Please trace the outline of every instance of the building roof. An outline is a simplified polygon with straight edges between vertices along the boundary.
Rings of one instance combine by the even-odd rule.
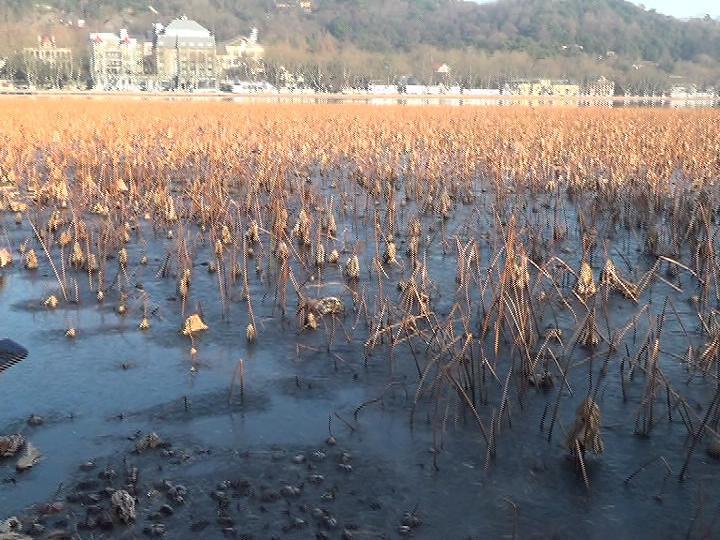
[[[95,45],[107,44],[120,45],[126,45],[132,47],[137,46],[138,43],[136,38],[132,38],[128,36],[122,38],[117,34],[105,32],[100,33],[90,33],[89,38],[90,42]]]
[[[164,30],[164,35],[194,36],[210,36],[210,31],[195,21],[185,18],[180,18],[178,19],[174,19]]]
[[[215,46],[215,38],[207,29],[195,21],[183,17],[174,20],[166,27],[162,31],[157,37],[157,47],[188,47],[209,48]]]
[[[89,40],[95,44],[99,44],[107,42],[119,42],[119,35],[112,33],[102,32],[100,33],[89,33]]]
[[[41,35],[43,36],[39,36],[38,40],[40,47],[50,48],[54,48],[56,45],[54,36],[46,35]]]

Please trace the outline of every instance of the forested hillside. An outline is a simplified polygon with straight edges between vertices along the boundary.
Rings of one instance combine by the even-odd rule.
[[[87,28],[100,30],[127,27],[135,34],[143,35],[154,21],[166,21],[182,13],[194,18],[215,32],[219,41],[247,33],[251,26],[258,26],[270,60],[297,69],[319,69],[338,77],[359,76],[385,79],[408,73],[424,79],[432,76],[433,63],[450,62],[458,79],[491,82],[493,78],[511,75],[543,75],[582,78],[598,75],[610,76],[624,84],[658,81],[670,74],[683,75],[703,84],[714,84],[720,77],[720,22],[708,18],[683,21],[648,11],[623,0],[503,0],[486,4],[452,0],[314,0],[310,9],[302,9],[299,0],[50,0],[38,3],[28,0],[0,0],[0,30],[5,29],[8,40],[0,40],[0,56],[35,39],[38,32],[50,32],[69,43],[81,48]],[[67,24],[80,18],[87,20],[83,32]]]

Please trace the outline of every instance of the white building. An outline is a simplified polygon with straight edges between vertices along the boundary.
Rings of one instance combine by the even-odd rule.
[[[268,82],[264,81],[259,82],[249,81],[235,81],[230,88],[230,92],[238,94],[253,94],[260,93],[264,94],[269,93],[278,93],[278,89]]]
[[[378,84],[372,83],[368,85],[368,93],[374,95],[394,95],[398,93],[398,88],[396,85],[382,84]]]
[[[409,84],[405,86],[405,94],[413,96],[426,96],[449,95],[461,95],[461,88],[458,86],[448,86],[440,84],[438,85],[429,85]]]
[[[499,97],[501,94],[499,89],[481,88],[465,88],[462,90],[462,94],[468,96],[477,96],[484,97],[482,96],[493,97]]]
[[[121,29],[119,34],[109,33],[93,33],[89,34],[90,60],[90,73],[94,87],[107,90],[112,89],[135,89],[139,87],[144,71],[144,45],[135,38],[131,38],[125,29]]]
[[[231,80],[235,78],[239,75],[248,76],[255,76],[263,72],[262,60],[264,55],[264,48],[258,41],[258,32],[257,28],[252,28],[249,36],[240,36],[227,42],[220,46],[220,52],[217,57],[220,70],[224,79]]]

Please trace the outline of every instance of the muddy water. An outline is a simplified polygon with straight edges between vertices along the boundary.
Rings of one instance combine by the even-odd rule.
[[[36,519],[37,504],[64,501],[61,511],[40,519],[46,530],[76,531],[80,538],[135,538],[153,521],[167,524],[167,538],[314,538],[316,533],[332,538],[397,538],[407,533],[417,538],[556,538],[709,537],[717,535],[719,463],[705,455],[703,443],[695,451],[688,480],[677,481],[690,441],[677,409],[669,422],[665,402],[658,397],[657,424],[648,438],[633,434],[646,380],[640,375],[620,385],[619,361],[624,355],[614,353],[599,395],[605,453],[587,457],[589,493],[563,445],[565,433],[587,391],[589,373],[599,377],[601,359],[572,370],[569,380],[574,395],[563,391],[555,433],[549,443],[546,407],[554,405],[557,392],[532,389],[521,400],[511,391],[510,410],[497,437],[495,459],[488,459],[487,446],[469,412],[452,400],[435,403],[421,401],[411,428],[410,415],[419,379],[410,349],[379,347],[366,358],[363,345],[369,331],[349,309],[329,349],[325,331],[298,331],[293,294],[285,318],[276,304],[272,267],[263,266],[261,275],[250,272],[250,286],[260,338],[249,345],[244,336],[248,318],[239,283],[230,287],[226,313],[219,302],[217,275],[208,273],[205,264],[213,259],[211,243],[198,241],[187,313],[200,309],[210,330],[196,338],[197,355],[190,355],[190,340],[177,332],[184,318],[174,279],[157,275],[166,251],[176,243],[143,222],[129,245],[128,314],[116,314],[120,287],[108,288],[104,303],[97,302],[84,274],[77,274],[80,303],[63,302],[53,311],[42,306],[42,299],[60,290],[43,256],[38,272],[25,271],[19,261],[0,271],[0,332],[28,346],[30,358],[0,376],[0,434],[22,432],[45,456],[29,473],[15,473],[13,460],[0,460],[0,516],[20,515],[27,524]],[[702,419],[716,389],[711,378],[692,376],[677,358],[687,351],[686,329],[693,343],[704,343],[689,299],[697,286],[683,274],[675,281],[683,293],[657,281],[640,300],[657,316],[667,295],[672,296],[686,330],[676,321],[666,322],[661,361],[663,372]],[[453,236],[476,237],[480,243],[484,272],[494,251],[493,222],[488,202],[461,209],[445,224],[426,217],[428,271],[434,283],[433,308],[442,318],[454,303],[456,257]],[[116,523],[112,531],[77,529],[89,504],[72,499],[108,467],[119,473],[117,480],[102,479],[83,491],[122,486],[126,467],[140,468],[141,490],[137,524],[127,527]],[[378,282],[366,272],[375,249],[371,224],[361,215],[338,222],[338,248],[361,242],[361,283],[372,311]],[[653,263],[642,253],[637,233],[620,230],[611,244],[641,272]],[[163,519],[152,514],[168,500],[159,484],[163,479],[185,485],[190,494]],[[612,325],[623,326],[641,307],[613,294],[607,307]],[[568,237],[550,247],[572,267],[579,267],[578,232],[571,224]],[[32,234],[27,222],[19,226],[5,213],[0,237],[16,248]],[[157,432],[173,450],[132,453],[137,435]],[[327,268],[321,280],[349,306],[353,304],[339,268]],[[535,200],[522,219],[536,222],[542,238],[553,235],[545,209]],[[543,325],[555,320],[567,338],[572,335],[574,319],[567,311],[543,312]],[[646,315],[624,341],[632,355],[640,347],[649,323]],[[487,426],[503,388],[490,385],[488,405],[479,407]],[[151,329],[143,333],[137,327],[143,313],[143,291],[149,295]],[[402,256],[402,268],[388,268],[390,284],[409,275],[407,258]],[[658,460],[626,484],[625,480],[647,462],[662,456],[673,471],[671,475]],[[286,485],[298,486],[302,493],[289,497],[268,495]],[[245,360],[242,395],[235,374],[239,359]],[[44,425],[32,427],[25,422],[32,413],[44,417]],[[408,511],[419,520],[408,530],[400,529]],[[310,292],[317,282],[295,268]],[[232,501],[223,508],[214,492],[226,492]],[[69,326],[78,329],[75,340],[63,336]],[[414,211],[406,207],[401,213],[403,224]],[[88,460],[96,464],[90,472],[79,469]],[[193,239],[203,238],[196,226],[190,226]],[[318,449],[326,456],[314,462],[311,454]],[[337,440],[333,447],[325,443],[330,431]],[[576,218],[570,206],[565,217],[570,224]],[[597,276],[605,260],[593,260]],[[309,479],[318,473],[324,477],[319,484]],[[146,252],[149,265],[136,264]],[[400,296],[392,285],[384,293]],[[507,367],[497,374],[504,381]]]

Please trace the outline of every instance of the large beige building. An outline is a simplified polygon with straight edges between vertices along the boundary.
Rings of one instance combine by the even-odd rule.
[[[144,65],[144,45],[136,39],[129,36],[126,30],[122,29],[119,34],[109,33],[91,33],[89,41],[90,53],[90,73],[93,86],[100,89],[134,89],[140,86],[145,72]]]
[[[38,36],[38,46],[23,49],[23,58],[27,75],[28,83],[32,85],[58,87],[73,77],[73,66],[72,49],[57,47],[54,36]]]
[[[153,63],[159,84],[165,88],[189,90],[200,89],[213,89],[218,87],[218,71],[215,38],[209,31],[196,22],[184,17],[172,21],[167,27],[156,25],[153,49]]]

